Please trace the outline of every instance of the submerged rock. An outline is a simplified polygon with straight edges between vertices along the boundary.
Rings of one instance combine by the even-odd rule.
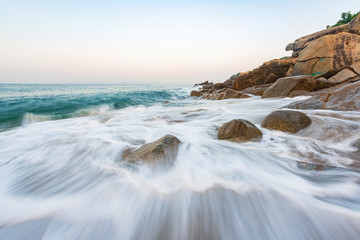
[[[310,75],[301,75],[297,76],[293,76],[278,79],[272,86],[265,90],[262,97],[264,98],[279,97],[287,97],[292,92],[296,90],[301,90],[310,92],[315,91],[333,86],[333,84],[325,80],[316,79]]]
[[[324,164],[312,163],[297,161],[297,166],[298,168],[303,170],[318,171],[331,170],[338,169],[337,167],[329,166]]]
[[[156,141],[147,144],[132,152],[128,151],[123,155],[123,159],[127,160],[130,163],[144,163],[152,167],[169,167],[173,165],[176,158],[179,146],[181,142],[179,139],[172,135],[168,134],[161,138]]]
[[[311,124],[311,120],[306,114],[296,111],[283,110],[279,110],[269,114],[263,121],[261,125],[262,127],[270,129],[275,130],[286,132],[295,133],[307,127]]]
[[[235,119],[222,125],[218,130],[218,139],[224,140],[228,140],[237,142],[256,141],[260,141],[262,137],[262,133],[255,125],[248,121],[243,119]]]

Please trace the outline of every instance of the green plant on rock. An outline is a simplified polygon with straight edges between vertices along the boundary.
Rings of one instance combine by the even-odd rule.
[[[343,25],[348,23],[358,15],[360,14],[360,11],[354,14],[350,14],[352,13],[349,11],[347,12],[343,12],[341,15],[341,19],[334,25],[333,26],[327,25],[326,28],[329,28],[338,26]]]

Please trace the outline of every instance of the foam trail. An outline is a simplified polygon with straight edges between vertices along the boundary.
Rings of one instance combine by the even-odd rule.
[[[288,104],[295,99],[262,99],[256,98],[216,101],[174,100],[167,104],[159,103],[148,106],[132,106],[121,109],[107,109],[89,116],[52,121],[44,121],[5,131],[0,133],[0,239],[192,239],[358,239],[360,232],[360,188],[359,157],[356,143],[360,132],[360,112],[305,111],[314,121],[310,127],[296,134],[289,134],[261,128],[260,123],[267,114]],[[127,168],[121,160],[124,149],[138,147],[161,137],[166,134],[173,134],[183,141],[174,167],[166,171],[153,171],[142,165],[137,171]],[[264,132],[262,142],[240,144],[216,139],[217,129],[221,124],[235,118],[242,118],[251,121]],[[298,162],[325,164],[332,167],[321,172],[299,167]]]

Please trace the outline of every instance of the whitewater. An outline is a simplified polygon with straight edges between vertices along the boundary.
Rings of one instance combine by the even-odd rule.
[[[266,115],[304,97],[273,99],[264,99],[254,96],[244,99],[231,99],[218,101],[200,100],[189,97],[191,87],[80,85],[0,85],[0,239],[10,240],[17,239],[176,239],[203,240],[234,239],[360,239],[360,112],[345,112],[325,110],[303,110],[312,120],[312,125],[296,134],[291,134],[262,128],[260,124]],[[132,167],[120,157],[128,148],[136,148],[160,138],[171,133],[182,141],[174,166],[169,169],[151,169],[144,165]],[[217,139],[217,130],[223,123],[239,118],[250,120],[264,133],[261,142],[236,143]]]

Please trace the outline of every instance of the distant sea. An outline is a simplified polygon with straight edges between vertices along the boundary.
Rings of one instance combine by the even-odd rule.
[[[0,84],[0,131],[19,126],[41,121],[63,119],[96,114],[115,109],[119,109],[131,106],[141,105],[148,106],[152,104],[170,100],[182,99],[188,96],[188,92],[182,87],[174,86],[170,87],[166,87],[154,85],[83,85],[53,84]]]

